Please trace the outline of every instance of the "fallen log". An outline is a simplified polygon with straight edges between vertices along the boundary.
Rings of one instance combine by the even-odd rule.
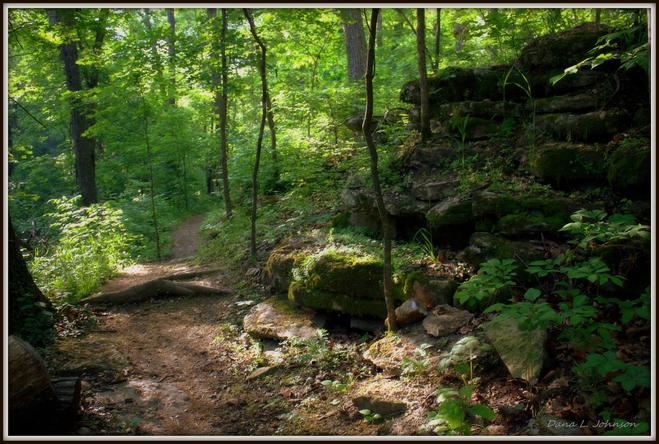
[[[230,293],[230,290],[218,288],[203,286],[190,283],[176,282],[168,279],[158,278],[118,291],[107,293],[100,293],[81,300],[81,303],[98,304],[109,304],[114,305],[141,302],[159,297],[174,296],[191,296],[197,294],[208,294],[225,295]]]

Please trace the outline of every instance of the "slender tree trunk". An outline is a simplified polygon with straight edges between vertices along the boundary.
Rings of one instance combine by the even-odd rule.
[[[595,8],[594,11],[594,20],[596,25],[599,26],[601,23],[601,9],[599,8]]]
[[[417,63],[419,75],[420,95],[420,110],[421,130],[422,140],[426,140],[431,136],[429,110],[429,106],[428,87],[426,65],[425,46],[425,10],[422,8],[417,8],[417,27],[416,31],[417,49]]]
[[[221,47],[221,84],[220,119],[220,162],[223,186],[223,194],[225,206],[225,211],[227,219],[232,218],[232,204],[230,194],[230,189],[228,169],[227,125],[228,91],[228,71],[226,51],[226,37],[228,26],[228,9],[222,8]]]
[[[170,89],[167,100],[169,104],[174,105],[176,104],[176,25],[175,12],[173,8],[168,8],[166,9],[168,24],[169,22],[168,49],[169,66],[170,84]]]
[[[377,20],[379,13],[379,8],[372,8],[369,31],[369,39],[367,55],[367,64],[365,77],[366,99],[366,108],[362,128],[363,133],[369,150],[371,162],[371,173],[373,185],[376,196],[377,206],[383,229],[384,256],[383,277],[384,298],[387,310],[387,328],[392,331],[397,329],[393,298],[392,263],[391,251],[392,245],[392,228],[390,218],[385,208],[382,191],[379,178],[377,149],[370,130],[373,112],[373,85]]]
[[[76,43],[67,37],[64,43],[59,46],[64,65],[67,89],[72,92],[70,101],[71,111],[70,125],[75,159],[75,172],[76,182],[81,193],[82,205],[86,206],[97,202],[97,196],[95,166],[95,140],[83,135],[93,124],[87,116],[87,108],[78,95],[82,88],[80,69],[77,63],[78,59],[78,49]],[[70,33],[74,27],[73,15],[76,10],[52,9],[48,11],[50,24],[60,23]]]
[[[153,37],[153,26],[151,20],[151,13],[149,8],[143,8],[143,23],[147,31],[151,44],[150,48],[153,61],[156,71],[156,82],[159,86],[161,96],[165,97],[167,93],[165,83],[163,80],[164,75],[163,70],[162,61],[157,49],[156,38]]]
[[[161,254],[160,237],[157,214],[157,211],[155,203],[155,190],[153,168],[153,155],[149,135],[149,119],[146,101],[142,95],[142,101],[144,108],[144,113],[143,120],[144,118],[143,130],[144,138],[147,150],[147,159],[149,174],[150,195],[151,211],[152,221],[154,229],[154,233],[156,244],[156,256],[159,261],[161,258]]]
[[[268,97],[267,82],[266,59],[266,48],[256,32],[254,21],[248,9],[243,9],[245,16],[249,23],[251,33],[261,50],[261,55],[259,61],[259,69],[261,78],[262,90],[262,95],[261,99],[262,105],[262,114],[257,142],[255,161],[252,174],[252,195],[251,218],[251,235],[250,252],[253,259],[256,259],[256,228],[258,185],[258,173],[266,120],[268,112]]]
[[[437,8],[436,11],[435,34],[434,49],[433,71],[436,76],[439,71],[439,64],[441,48],[441,8]]]
[[[223,194],[226,218],[229,219],[232,217],[232,204],[230,193],[228,171],[228,155],[226,131],[227,127],[227,115],[228,93],[227,87],[228,81],[228,75],[226,51],[226,35],[228,24],[228,11],[222,8],[222,23],[220,29],[220,37],[217,36],[217,23],[212,23],[212,29],[213,41],[211,45],[212,57],[213,63],[211,67],[211,74],[215,96],[215,108],[219,124],[219,154],[221,177],[223,185]],[[210,7],[207,11],[208,19],[215,19],[217,10]],[[221,65],[219,73],[214,64],[218,57],[218,46]]]
[[[366,45],[362,23],[361,13],[359,9],[340,9],[340,12],[343,24],[343,31],[345,40],[348,68],[348,78],[352,81],[358,81],[363,79],[366,63]]]

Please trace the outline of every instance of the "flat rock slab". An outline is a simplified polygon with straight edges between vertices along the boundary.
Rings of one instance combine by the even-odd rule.
[[[263,339],[268,339],[285,340],[290,338],[309,339],[315,338],[317,329],[323,327],[312,311],[307,311],[301,310],[293,306],[283,299],[277,298],[272,298],[256,305],[250,311],[245,317],[243,321],[244,330],[248,333],[256,337]]]
[[[277,367],[271,366],[265,366],[267,367],[262,367],[258,368],[249,374],[246,378],[247,381],[251,380],[256,379],[269,374]]]
[[[424,330],[421,324],[414,324],[408,328],[399,330],[396,335],[387,335],[371,344],[362,357],[390,375],[400,375],[402,372],[402,363],[405,358],[415,358],[414,350],[425,344],[429,344],[432,346],[426,350],[429,356],[430,366],[436,365],[439,359],[439,354],[441,350],[449,341],[444,338],[438,339],[427,335]]]
[[[423,326],[428,334],[437,337],[447,336],[455,332],[469,322],[473,316],[470,312],[444,304],[436,307],[423,321]]]
[[[516,320],[499,316],[483,326],[486,335],[513,377],[522,379],[532,384],[536,383],[542,370],[545,352],[544,347],[547,336],[546,331],[537,329],[530,331],[520,330]]]

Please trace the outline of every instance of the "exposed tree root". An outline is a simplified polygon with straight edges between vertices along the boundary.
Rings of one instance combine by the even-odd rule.
[[[140,302],[155,298],[169,296],[191,296],[197,294],[210,294],[225,295],[230,293],[230,290],[218,288],[203,286],[190,283],[176,282],[169,280],[174,277],[178,278],[187,277],[187,278],[210,272],[207,270],[202,272],[192,272],[175,274],[145,282],[122,290],[109,293],[98,293],[82,300],[82,303],[115,305]]]

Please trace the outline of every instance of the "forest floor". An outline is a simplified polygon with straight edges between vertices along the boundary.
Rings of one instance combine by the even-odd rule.
[[[345,417],[336,424],[325,408],[310,408],[310,415],[326,417],[317,424],[293,419],[291,409],[309,398],[303,394],[319,389],[318,381],[307,378],[283,390],[281,381],[292,375],[280,373],[271,383],[264,384],[264,379],[245,379],[254,369],[254,343],[241,334],[241,323],[252,302],[238,303],[238,294],[226,296],[202,296],[164,299],[77,313],[75,317],[96,320],[89,325],[72,329],[73,333],[59,340],[48,360],[51,373],[81,375],[83,380],[81,418],[72,433],[82,435],[146,434],[151,435],[267,435],[280,434],[374,434],[376,429],[362,421]],[[168,262],[134,265],[106,284],[100,291],[116,291],[169,273],[196,269],[191,256],[197,248],[199,227],[204,215],[198,215],[187,220],[173,235],[173,259]],[[224,286],[236,278],[219,271],[192,281],[201,285]]]

